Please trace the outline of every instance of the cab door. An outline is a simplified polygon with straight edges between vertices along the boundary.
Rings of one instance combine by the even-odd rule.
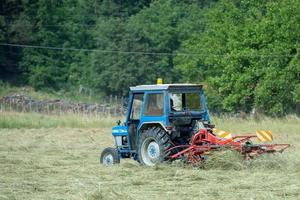
[[[140,126],[141,126],[146,123],[159,123],[163,125],[165,125],[168,123],[168,119],[166,114],[167,112],[168,107],[166,106],[167,98],[166,92],[162,91],[153,91],[145,93],[143,110],[142,113],[142,118],[140,122]]]
[[[136,138],[137,128],[140,123],[141,116],[142,110],[143,101],[144,97],[144,93],[132,93],[130,97],[130,107],[128,111],[126,122],[127,128],[128,126],[129,136],[129,141],[131,149],[131,150],[135,150],[136,148]]]

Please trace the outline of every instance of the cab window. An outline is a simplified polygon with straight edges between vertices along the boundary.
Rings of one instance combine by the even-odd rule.
[[[141,111],[143,99],[143,95],[145,94],[134,94],[133,100],[132,107],[130,115],[130,119],[133,120],[139,120],[141,115]]]
[[[176,112],[176,111],[180,112],[185,111],[201,111],[202,109],[200,101],[200,93],[196,92],[192,92],[188,93],[171,93],[170,98],[170,105],[171,111]]]
[[[147,94],[144,111],[144,116],[159,116],[163,115],[164,111],[164,94],[162,93],[156,93],[154,94]]]

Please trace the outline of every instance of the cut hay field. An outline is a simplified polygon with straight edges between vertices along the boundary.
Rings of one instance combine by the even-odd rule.
[[[234,118],[215,118],[214,121],[218,128],[234,132],[244,133],[267,128],[273,131],[276,142],[290,143],[294,146],[282,154],[266,156],[251,162],[244,162],[239,156],[230,152],[223,155],[213,155],[211,161],[204,165],[203,169],[194,169],[179,162],[151,167],[144,167],[131,160],[123,161],[118,166],[106,167],[99,165],[99,154],[102,149],[113,144],[110,127],[116,119],[89,119],[84,124],[79,116],[66,118],[62,117],[55,121],[54,117],[33,115],[12,113],[0,113],[0,120],[0,187],[0,199],[88,199],[92,200],[101,199],[168,199],[172,200],[197,199],[213,200],[218,199],[248,200],[277,199],[300,199],[300,119],[292,116],[287,118],[281,119],[242,120]],[[53,124],[47,126],[46,120]],[[90,124],[94,128],[89,128],[86,124]],[[20,119],[26,117],[25,122]],[[40,128],[36,121],[40,121]]]

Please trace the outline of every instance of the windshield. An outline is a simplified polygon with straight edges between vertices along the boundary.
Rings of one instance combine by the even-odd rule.
[[[170,107],[172,112],[193,111],[202,111],[202,107],[200,101],[200,93],[198,92],[186,92],[184,93],[170,93]]]

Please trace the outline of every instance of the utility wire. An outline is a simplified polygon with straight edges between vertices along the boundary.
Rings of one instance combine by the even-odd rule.
[[[133,54],[152,55],[198,55],[200,54],[192,53],[177,53],[159,52],[152,52],[134,51],[127,51],[113,50],[95,49],[89,49],[71,48],[56,47],[46,46],[28,45],[18,44],[4,43],[0,43],[0,46],[8,46],[26,48],[47,49],[52,50],[71,51],[76,51],[93,52],[112,53],[129,54]]]
[[[249,55],[243,54],[240,55],[236,54],[212,54],[192,53],[185,53],[179,52],[175,53],[161,52],[154,52],[134,51],[127,51],[115,50],[95,49],[86,49],[74,48],[54,47],[48,46],[28,45],[20,44],[4,43],[0,43],[0,46],[7,46],[24,48],[45,49],[51,50],[68,51],[73,51],[94,52],[106,53],[127,54],[148,55],[167,55],[174,56],[178,55],[187,56],[205,56],[226,57],[272,57],[276,58],[285,57],[294,57],[294,55],[280,54],[247,54]]]
[[[95,25],[89,24],[79,24],[73,23],[71,24],[49,24],[33,25],[15,25],[18,27],[39,27],[37,28],[44,27],[66,27],[71,26],[75,27],[73,26],[78,27],[95,27],[98,25],[94,24]]]

